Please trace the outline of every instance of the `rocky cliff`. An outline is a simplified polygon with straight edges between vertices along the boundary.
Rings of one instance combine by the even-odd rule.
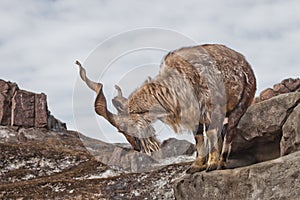
[[[15,84],[1,81],[0,110],[1,125],[0,130],[0,199],[176,199],[297,199],[300,195],[300,167],[300,97],[298,79],[287,79],[290,85],[294,85],[294,89],[264,98],[259,97],[260,101],[253,104],[242,118],[238,127],[238,136],[234,141],[229,161],[231,169],[197,173],[189,175],[184,172],[190,164],[190,158],[194,151],[193,145],[185,141],[170,139],[162,143],[162,150],[151,156],[134,151],[129,147],[111,144],[89,138],[77,132],[66,130],[60,125],[50,125],[49,118],[55,119],[49,113],[45,95],[33,93],[21,90]]]
[[[50,130],[57,130],[66,129],[66,124],[61,122],[51,115],[48,109],[46,95],[42,93],[38,94],[19,89],[18,85],[15,83],[5,81],[0,79],[0,125],[6,125],[18,127],[24,127],[28,128],[32,127],[41,128],[46,128]]]
[[[274,160],[272,160],[245,167],[238,168],[230,170],[220,170],[207,173],[196,173],[191,175],[187,175],[176,183],[174,190],[176,199],[213,199],[217,200],[248,199],[291,199],[295,200],[300,198],[300,151],[288,155]]]
[[[219,170],[207,173],[203,172],[187,175],[177,181],[174,187],[174,190],[176,199],[267,199],[299,199],[300,195],[300,91],[300,79],[286,79],[279,84],[275,84],[273,89],[270,88],[265,90],[256,98],[256,102],[250,107],[242,118],[238,126],[238,134],[233,143],[232,150],[229,160],[230,167],[235,169]]]

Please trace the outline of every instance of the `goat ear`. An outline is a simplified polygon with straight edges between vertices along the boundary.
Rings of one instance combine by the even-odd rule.
[[[117,96],[112,99],[112,102],[114,106],[117,110],[119,114],[128,114],[128,99],[124,97],[123,96],[121,88],[117,85],[115,85],[115,89],[117,90],[118,94]]]

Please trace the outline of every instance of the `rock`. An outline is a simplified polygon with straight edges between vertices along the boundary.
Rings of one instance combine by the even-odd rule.
[[[117,147],[115,147],[113,152],[112,153],[110,158],[106,164],[109,166],[115,167],[122,170],[130,172],[143,172],[151,170],[153,164],[157,163],[154,159],[147,155],[133,150],[128,150],[123,148]],[[103,160],[98,156],[99,157],[96,157],[99,161]]]
[[[189,156],[193,154],[195,150],[194,144],[188,142],[184,140],[179,140],[172,138],[166,140],[162,142],[161,151],[155,152],[150,156],[144,153],[138,152],[133,150],[130,145],[118,144],[119,145],[106,143],[101,141],[89,138],[82,135],[81,139],[84,145],[97,160],[112,167],[129,172],[141,172],[150,171],[161,167],[166,165],[165,162],[169,163],[169,158],[174,158],[180,156]],[[185,159],[186,157],[181,158]]]
[[[153,157],[148,155],[144,153],[138,152],[130,148],[125,148],[94,139],[87,137],[83,135],[79,135],[83,144],[87,149],[98,161],[103,163],[109,166],[117,169],[121,171],[132,172],[143,172],[152,170],[154,165],[158,163]]]
[[[48,114],[47,125],[48,129],[51,130],[59,131],[66,130],[67,128],[67,127],[66,123],[62,122],[54,117],[53,115]]]
[[[295,148],[297,141],[292,142],[297,137],[292,135],[294,134],[289,135],[287,130],[295,130],[297,125],[290,125],[293,124],[297,124],[296,116],[288,120],[291,111],[299,104],[300,98],[300,93],[294,92],[295,93],[284,94],[277,96],[265,101],[252,105],[241,119],[237,128],[237,135],[232,144],[232,150],[229,159],[228,167],[230,168],[244,166],[255,163],[269,160],[277,158],[281,155],[284,155],[279,151],[287,151],[282,149]],[[282,127],[285,127],[286,137],[291,137],[280,145],[281,138],[283,132]]]
[[[9,127],[0,126],[0,197],[3,190],[1,187],[7,183],[11,184],[23,181],[30,181],[32,179],[37,179],[53,175],[55,181],[55,175],[66,171],[66,177],[73,176],[80,176],[76,170],[83,162],[91,165],[95,165],[96,169],[97,163],[105,169],[109,168],[108,167],[94,160],[94,159],[84,147],[76,132],[68,131],[60,132],[56,132],[44,129],[32,128],[20,128],[19,130],[15,130]],[[87,171],[90,169],[85,168],[81,171]]]
[[[260,97],[255,97],[252,102],[251,105],[261,102]]]
[[[227,165],[227,168],[233,168],[246,166],[260,162],[261,162],[277,158],[280,156],[280,149],[279,145],[280,141],[280,136],[274,136],[270,137],[274,140],[268,139],[266,141],[264,137],[259,137],[249,141],[244,139],[241,135],[237,134],[237,135],[232,144],[232,151],[231,151]]]
[[[188,164],[181,164],[171,165],[147,172],[139,173],[126,173],[111,168],[96,160],[91,153],[92,149],[86,150],[84,142],[89,141],[90,146],[97,147],[98,156],[104,152],[102,150],[108,151],[113,145],[109,144],[90,138],[84,136],[79,133],[65,130],[60,132],[37,128],[20,128],[15,130],[11,127],[0,126],[0,199],[93,199],[174,199],[173,190],[173,185],[176,179],[182,177],[185,173]],[[136,161],[148,157],[141,157],[132,151],[125,149],[113,147],[111,151],[117,157],[128,163],[131,167],[136,169],[151,166],[151,164],[140,166],[134,166],[141,161]],[[120,162],[116,158],[114,162]]]
[[[292,112],[289,116],[287,120],[283,126],[282,138],[280,144],[280,145],[281,153],[280,151],[281,156],[289,154],[293,152],[300,151],[300,102],[298,105]]]
[[[37,94],[30,92],[22,90],[17,90],[14,95],[12,99],[12,116],[11,125],[13,126],[32,127],[43,128],[48,126],[48,111],[47,106],[46,95],[42,93],[43,94]]]
[[[21,90],[17,90],[12,100],[12,118],[11,125],[14,126],[34,127],[35,123],[35,94],[33,93]]]
[[[296,79],[290,78],[283,80],[281,83],[292,92],[297,90],[300,86],[300,79],[298,78]]]
[[[281,83],[277,83],[279,84],[275,84],[273,87],[273,90],[277,93],[281,94],[288,93],[291,91]]]
[[[276,96],[276,94],[274,90],[270,88],[268,88],[264,90],[260,93],[260,100],[262,101],[267,100],[275,96]]]
[[[185,140],[179,140],[175,138],[171,138],[166,140],[161,144],[161,148],[159,151],[155,152],[153,152],[153,157],[156,159],[162,159],[179,156],[184,155],[192,155],[195,151],[195,145]]]
[[[42,93],[43,94],[35,94],[35,122],[34,127],[41,128],[47,127],[48,123],[48,114],[47,101],[47,97],[46,95]]]
[[[260,96],[255,98],[253,102],[254,103],[256,103],[267,100],[275,96],[282,94],[284,94],[298,91],[299,93],[300,91],[300,79],[298,78],[294,79],[292,78],[289,78],[282,80],[280,83],[274,84],[273,88],[268,88],[264,90],[260,93]]]
[[[300,195],[300,153],[299,151],[292,154],[270,161],[232,170],[218,170],[207,173],[208,172],[203,172],[187,175],[175,183],[174,191],[176,200],[195,199],[223,199],[254,199],[252,200],[261,199],[298,199]]]
[[[0,79],[0,125],[9,125],[19,127],[28,127],[47,128],[51,130],[61,131],[66,129],[66,124],[58,120],[49,113],[47,106],[47,97],[44,93],[38,94],[19,89],[15,83],[7,82]]]
[[[274,137],[278,137],[275,135],[280,132],[281,132],[281,128],[285,122],[287,118],[288,110],[296,106],[299,102],[300,97],[300,93],[294,92],[295,93],[284,94],[280,95],[268,100],[254,105],[249,108],[241,119],[237,128],[242,137],[249,141],[258,137],[265,137],[266,140],[272,141]]]
[[[3,125],[10,125],[11,123],[11,101],[14,94],[18,87],[15,83],[7,82],[0,79],[0,124]]]

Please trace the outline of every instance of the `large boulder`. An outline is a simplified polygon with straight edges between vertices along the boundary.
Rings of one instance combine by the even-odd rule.
[[[109,166],[113,168],[121,171],[132,172],[142,172],[150,170],[153,164],[157,164],[157,162],[150,156],[146,154],[135,151],[130,148],[122,147],[112,144],[107,143],[79,134],[82,143],[85,147],[96,160]]]
[[[300,103],[300,92],[294,92],[287,94],[282,94],[265,101],[252,105],[241,119],[238,128],[237,136],[234,140],[232,146],[232,151],[229,162],[229,167],[243,166],[255,163],[273,159],[292,151],[292,149],[299,149],[299,142],[300,132],[299,125],[300,117],[297,105]],[[283,140],[281,139],[283,134]]]
[[[161,147],[161,148],[159,151],[153,152],[153,157],[156,159],[163,159],[167,158],[180,156],[182,155],[186,155],[190,156],[194,153],[195,149],[195,145],[185,140],[179,140],[175,138],[170,138],[162,142]]]
[[[290,113],[290,110],[300,103],[300,93],[295,91],[294,93],[284,94],[280,95],[268,100],[254,105],[250,107],[245,114],[241,119],[238,126],[239,134],[247,140],[250,140],[259,137],[264,137],[267,139],[271,137],[278,132],[280,132],[283,125],[287,119]]]
[[[195,149],[193,144],[188,142],[184,140],[178,140],[174,138],[171,138],[164,141],[162,143],[160,151],[154,152],[151,156],[144,153],[138,152],[132,149],[130,146],[128,147],[118,144],[118,145],[106,143],[101,141],[89,138],[82,135],[80,137],[84,145],[95,158],[99,161],[112,167],[123,171],[132,172],[142,172],[149,171],[153,170],[157,168],[161,168],[170,158],[174,158],[180,156],[190,156],[194,153]]]
[[[210,200],[213,199],[217,200],[246,199],[299,199],[300,193],[300,153],[299,151],[292,154],[270,161],[268,161],[246,167],[238,168],[231,170],[218,170],[207,173],[208,172],[202,172],[188,175],[177,181],[174,188],[175,198],[178,200],[195,199],[206,199]]]
[[[116,167],[125,171],[134,172],[142,172],[149,171],[154,168],[152,166],[157,163],[153,158],[144,153],[142,153],[132,150],[130,150],[118,147],[115,147],[115,148],[110,158],[107,163],[108,166],[111,166]]]
[[[177,182],[174,189],[176,199],[282,199],[297,199],[300,195],[300,150],[300,92],[292,92],[287,94],[281,94],[271,98],[252,105],[241,119],[237,129],[237,135],[232,144],[232,152],[229,158],[228,167],[236,169],[218,170],[209,173],[201,172],[186,176]],[[293,81],[284,81],[285,87],[292,89],[298,88]],[[240,188],[235,191],[234,188]]]

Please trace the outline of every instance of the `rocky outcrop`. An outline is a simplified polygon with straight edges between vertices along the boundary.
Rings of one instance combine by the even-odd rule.
[[[112,168],[100,162],[90,152],[94,150],[85,147],[84,141],[89,140],[89,144],[96,151],[100,150],[99,154],[105,151],[119,152],[119,147],[86,137],[76,132],[64,130],[60,132],[34,128],[21,128],[17,130],[9,127],[0,126],[0,199],[174,199],[173,190],[173,185],[176,180],[184,175],[189,163],[171,165],[147,172],[139,173],[126,173]],[[136,155],[134,154],[128,154],[125,158],[132,159],[129,155]]]
[[[281,81],[281,82],[274,85],[273,88],[268,88],[262,91],[259,96],[255,98],[254,103],[256,103],[267,100],[275,96],[277,96],[281,94],[284,94],[293,92],[297,91],[300,92],[300,79],[298,78],[288,78]]]
[[[128,172],[143,172],[150,171],[155,169],[160,168],[165,165],[166,159],[169,159],[175,162],[181,160],[180,156],[184,156],[184,159],[188,159],[194,153],[195,149],[193,144],[188,142],[184,140],[178,140],[174,138],[167,139],[162,143],[160,151],[156,152],[150,156],[144,153],[139,152],[135,151],[129,147],[123,147],[115,145],[102,142],[98,140],[92,139],[81,135],[81,139],[84,145],[95,158],[99,161],[115,169]]]
[[[294,92],[292,93],[279,95],[268,100],[252,105],[241,119],[238,128],[238,132],[237,136],[233,142],[231,155],[232,167],[243,166],[276,158],[283,155],[300,150],[299,143],[300,129],[298,128],[300,119],[299,104],[300,106],[300,92]]]
[[[0,126],[0,185],[15,183],[22,181],[27,181],[49,176],[55,176],[60,173],[68,171],[70,173],[70,168],[74,171],[73,175],[69,174],[71,176],[78,177],[83,176],[87,173],[96,173],[97,166],[103,170],[108,170],[107,166],[95,160],[91,154],[86,150],[79,137],[78,133],[71,131],[58,132],[45,129],[29,128],[21,128],[18,130],[10,127]],[[86,172],[78,174],[73,170],[83,166],[87,167],[88,165],[95,165],[94,167],[90,166],[91,169],[86,168]]]
[[[299,199],[300,193],[300,153],[299,151],[292,154],[274,160],[232,170],[216,170],[218,171],[196,173],[191,175],[187,175],[178,181],[174,188],[175,196],[177,200],[196,199],[220,200],[245,199],[251,199],[255,200],[260,199]]]
[[[163,159],[173,157],[177,157],[181,155],[189,155],[189,156],[193,154],[195,150],[195,148],[193,144],[185,140],[178,140],[174,138],[170,138],[162,142],[161,147],[162,148],[158,151],[152,153],[154,154],[152,156],[156,159]]]
[[[15,93],[18,88],[17,84],[5,81],[0,79],[0,124],[3,125],[10,125],[11,123],[11,113],[12,107],[11,109],[12,103],[12,99]]]
[[[297,199],[300,195],[300,186],[299,188],[300,179],[300,92],[293,92],[286,94],[281,94],[271,98],[252,105],[241,119],[238,128],[237,136],[234,140],[232,146],[232,152],[229,158],[229,168],[234,168],[236,169],[220,170],[207,173],[203,172],[196,173],[192,175],[187,175],[176,183],[174,189],[176,199],[282,199]]]
[[[47,99],[46,95],[42,93],[38,94],[19,89],[17,84],[0,80],[0,125],[6,125],[20,127],[28,127],[47,128],[50,130],[59,130],[66,129],[66,124],[61,122],[55,118],[51,115],[47,107]]]

